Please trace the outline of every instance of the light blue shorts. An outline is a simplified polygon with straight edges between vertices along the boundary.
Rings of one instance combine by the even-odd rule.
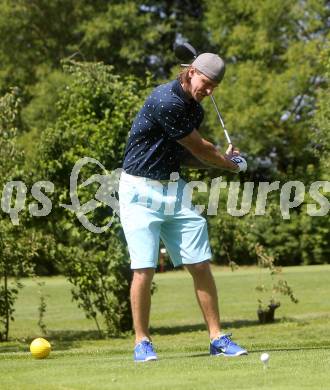
[[[187,207],[182,200],[183,187],[187,184],[181,178],[176,182],[160,181],[129,175],[123,172],[121,176],[119,187],[120,217],[129,249],[132,269],[149,268],[156,268],[159,256],[159,240],[162,240],[175,267],[185,264],[192,264],[211,259],[211,251],[209,243],[206,220],[191,207]]]

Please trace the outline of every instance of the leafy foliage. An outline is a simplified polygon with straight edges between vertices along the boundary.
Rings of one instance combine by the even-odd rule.
[[[28,231],[23,225],[19,226],[14,226],[1,207],[0,212],[0,322],[1,326],[0,331],[0,341],[8,339],[9,334],[10,322],[14,320],[15,304],[19,291],[23,286],[20,280],[20,276],[34,275],[34,266],[32,260],[37,254],[40,247],[40,238],[32,230]],[[3,189],[1,204],[3,207],[3,202],[7,195],[4,188],[5,180],[14,180],[18,178],[22,170],[23,159],[23,155],[17,146],[17,135],[21,129],[20,113],[21,111],[21,101],[18,88],[13,90],[0,98],[0,147],[1,151],[0,158],[0,188]]]
[[[289,220],[283,220],[279,204],[280,200],[276,194],[268,199],[265,215],[254,215],[255,209],[255,200],[253,200],[250,212],[242,217],[234,217],[228,214],[225,201],[226,197],[220,198],[219,212],[217,216],[209,217],[210,237],[215,262],[222,264],[229,264],[233,262],[240,264],[254,264],[258,261],[254,245],[258,243],[267,249],[267,251],[277,258],[278,265],[320,264],[329,263],[329,251],[328,244],[330,237],[330,231],[327,216],[309,216],[306,211],[307,204],[315,202],[306,193],[305,200],[301,207],[291,211]]]
[[[71,172],[75,163],[83,157],[94,158],[108,170],[112,171],[119,167],[123,156],[126,139],[133,118],[143,101],[147,86],[132,76],[128,77],[121,77],[113,73],[113,68],[100,63],[79,63],[70,61],[64,63],[64,69],[70,76],[69,84],[61,91],[57,107],[59,114],[53,127],[47,128],[40,143],[40,151],[34,174],[35,179],[40,176],[54,183],[53,208],[50,218],[55,223],[43,228],[52,233],[56,239],[61,256],[60,268],[74,286],[73,297],[84,310],[88,318],[93,318],[101,332],[100,315],[109,335],[131,328],[131,315],[129,305],[129,289],[130,279],[129,260],[118,218],[114,218],[113,211],[108,205],[100,203],[96,209],[85,215],[95,226],[104,226],[112,220],[111,228],[100,235],[85,229],[69,208],[64,208],[59,204],[70,204],[72,194],[69,190]],[[94,198],[101,186],[96,182],[82,188],[81,183],[94,175],[102,175],[107,174],[98,165],[87,164],[79,172],[78,189],[79,200],[82,205]]]
[[[73,248],[68,249],[69,253],[66,250],[65,262],[63,265],[64,272],[73,285],[72,294],[73,299],[78,302],[78,307],[83,309],[87,318],[94,320],[101,337],[103,335],[102,326],[104,323],[107,335],[117,335],[122,331],[131,330],[132,324],[130,315],[130,310],[128,289],[131,275],[127,260],[128,256],[122,242],[116,237],[112,235],[106,251],[96,251]]]
[[[129,283],[128,256],[119,222],[106,204],[99,202],[97,208],[85,215],[94,225],[103,226],[112,221],[111,229],[101,235],[92,234],[81,226],[73,211],[60,205],[70,203],[69,177],[74,164],[81,158],[87,156],[95,158],[108,170],[112,171],[121,166],[126,138],[135,114],[141,106],[150,86],[150,80],[164,80],[177,71],[177,62],[172,51],[174,41],[188,40],[200,51],[213,51],[223,56],[227,64],[226,76],[215,94],[232,139],[247,155],[249,170],[244,176],[245,181],[302,180],[306,186],[315,180],[329,180],[329,119],[329,6],[324,0],[285,1],[202,0],[147,1],[56,0],[49,2],[42,0],[0,0],[0,93],[0,189],[9,180],[23,180],[28,189],[27,200],[31,200],[28,190],[36,180],[48,180],[54,182],[55,190],[50,196],[53,207],[51,214],[45,218],[30,218],[27,212],[22,211],[20,226],[12,226],[7,215],[0,210],[0,236],[2,240],[2,272],[19,276],[23,269],[48,274],[64,272],[73,284],[73,296],[89,317],[94,319],[102,332],[103,321],[109,334],[129,327],[130,315],[127,301]],[[306,214],[307,195],[303,205],[294,211],[288,221],[281,219],[278,197],[271,195],[266,216],[233,217],[225,212],[210,218],[210,234],[215,260],[220,263],[254,263],[258,260],[254,244],[259,243],[282,265],[308,264],[329,262],[330,229],[327,217],[311,217]],[[88,164],[81,169],[78,185],[78,195],[82,206],[94,199],[100,187],[97,182],[81,186],[88,177],[105,174],[103,167]],[[201,132],[216,143],[223,144],[223,134],[212,106],[208,99],[204,102],[207,116]],[[210,171],[188,173],[191,179],[209,181],[220,172]],[[19,285],[13,285],[12,295],[5,298],[12,309]],[[44,326],[42,319],[46,303],[41,300],[40,327]]]
[[[271,279],[271,283],[267,286],[265,281],[261,273],[259,273],[259,283],[256,288],[260,293],[264,295],[265,293],[270,294],[267,299],[266,303],[263,298],[258,298],[259,305],[259,309],[263,310],[270,304],[279,306],[280,302],[277,296],[281,294],[285,296],[288,296],[293,303],[298,303],[298,300],[295,296],[292,289],[289,285],[287,281],[281,276],[282,269],[275,266],[275,257],[271,255],[267,252],[263,246],[258,243],[255,246],[255,250],[258,260],[258,266],[260,270],[265,269],[269,270],[269,274]]]
[[[0,307],[0,321],[2,326],[0,332],[0,341],[8,339],[10,321],[14,321],[14,305],[20,285],[18,281],[10,286],[9,278],[12,273],[17,275],[17,271],[18,264],[16,258],[14,258],[14,264],[10,263],[12,259],[7,257],[12,253],[12,248],[15,244],[15,240],[13,240],[11,226],[1,218],[0,223]],[[0,162],[0,189],[5,185],[3,181],[8,172],[14,174],[16,166],[11,157],[15,155],[15,138],[17,134],[19,123],[20,100],[18,96],[18,90],[14,90],[7,94],[0,99],[0,147],[1,151]],[[0,210],[1,216],[3,217],[2,211]],[[7,241],[9,247],[7,250]]]
[[[136,1],[126,0],[106,2],[99,0],[56,0],[49,2],[42,0],[1,0],[0,31],[0,59],[2,66],[0,73],[0,91],[6,91],[10,86],[17,85],[23,88],[34,84],[42,79],[44,74],[58,68],[63,58],[75,58],[86,61],[102,61],[115,67],[116,73],[144,76],[146,69],[152,71],[159,77],[167,77],[171,68],[176,61],[172,52],[173,43],[177,35],[184,32],[190,39],[194,37],[200,42],[204,42],[200,27],[200,21],[202,14],[202,1]]]
[[[216,45],[218,51],[227,61],[227,73],[216,95],[220,103],[228,128],[232,130],[234,141],[254,159],[259,158],[252,167],[253,171],[260,170],[263,158],[276,168],[275,173],[286,178],[291,174],[305,179],[304,173],[307,165],[316,163],[314,155],[311,150],[309,136],[312,114],[315,107],[315,91],[321,80],[322,68],[319,58],[320,49],[324,46],[329,33],[327,27],[329,10],[322,1],[272,1],[218,1],[207,2],[205,22],[209,29],[212,42]],[[216,115],[209,115],[208,124],[210,128],[217,130]]]
[[[317,110],[316,110],[314,119],[315,127],[313,140],[317,145],[318,147],[317,151],[321,159],[321,168],[325,178],[329,177],[328,173],[330,166],[329,160],[330,154],[330,109],[329,105],[330,97],[330,50],[328,46],[320,53],[321,61],[324,67],[324,72],[322,76],[323,82],[318,91]]]
[[[296,2],[266,1],[218,1],[207,1],[204,22],[210,33],[210,43],[215,45],[217,52],[225,58],[227,65],[226,76],[215,94],[233,140],[247,156],[250,171],[243,176],[245,181],[301,180],[306,186],[316,180],[329,180],[328,171],[320,166],[320,153],[314,153],[319,149],[325,157],[321,166],[325,164],[329,142],[329,91],[325,69],[330,55],[326,45],[329,35],[329,7],[321,0]],[[233,259],[252,263],[256,261],[254,246],[257,241],[278,255],[280,265],[321,263],[329,261],[327,246],[330,232],[326,217],[311,217],[307,215],[305,206],[295,210],[290,221],[285,221],[281,218],[278,206],[280,200],[273,198],[268,201],[269,213],[263,217],[250,215],[239,218],[233,218],[225,214],[211,220],[211,237],[216,258],[224,260],[230,255]],[[223,138],[216,116],[210,103],[206,102],[207,109],[206,134],[211,133],[214,140],[220,144]]]

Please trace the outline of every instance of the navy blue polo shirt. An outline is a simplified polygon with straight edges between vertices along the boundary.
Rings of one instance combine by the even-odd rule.
[[[135,118],[132,125],[126,147],[123,167],[126,173],[158,180],[164,180],[169,179],[172,172],[180,172],[180,164],[187,150],[176,141],[191,133],[194,129],[198,129],[203,119],[203,108],[197,101],[188,98],[181,85],[177,79],[168,83],[161,85],[154,89]]]

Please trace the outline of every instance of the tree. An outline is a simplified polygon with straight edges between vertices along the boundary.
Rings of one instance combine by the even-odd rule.
[[[330,165],[329,161],[330,153],[330,108],[329,104],[330,98],[330,51],[328,47],[320,53],[321,62],[324,67],[324,72],[322,76],[323,81],[322,85],[318,88],[317,95],[318,100],[317,101],[316,109],[314,120],[315,128],[312,134],[312,140],[317,146],[317,152],[321,160],[321,168],[324,175],[325,179],[329,177],[329,171]]]
[[[247,155],[249,170],[244,176],[245,181],[278,181],[301,180],[306,186],[314,181],[322,179],[319,155],[315,154],[315,148],[321,146],[324,151],[329,141],[328,135],[318,129],[321,123],[316,126],[313,117],[318,104],[322,107],[318,115],[324,129],[327,122],[326,92],[316,93],[325,87],[324,67],[320,55],[329,39],[329,6],[324,0],[288,1],[218,1],[205,1],[204,27],[209,31],[210,46],[226,60],[227,68],[223,82],[214,93],[233,141]],[[211,236],[223,260],[225,252],[235,260],[251,262],[256,258],[252,247],[258,242],[277,253],[281,264],[321,263],[328,262],[329,230],[327,226],[327,217],[307,217],[305,205],[295,210],[290,221],[283,221],[280,215],[278,196],[270,198],[266,216],[247,216],[238,219],[221,215],[211,222]],[[223,135],[211,103],[206,101],[206,131],[220,144],[224,143]],[[220,233],[225,244],[220,248],[218,243]],[[324,104],[320,103],[320,97],[324,95]],[[324,180],[329,177],[323,173]]]
[[[315,108],[316,88],[321,81],[322,68],[319,59],[319,53],[329,36],[328,25],[329,8],[323,0],[297,1],[230,1],[206,1],[205,25],[209,30],[211,43],[216,44],[217,52],[227,60],[227,73],[216,95],[228,126],[236,143],[252,157],[259,157],[254,166],[258,170],[265,159],[277,167],[277,175],[282,173],[287,179],[291,166],[295,177],[305,177],[306,167],[310,164],[318,164],[311,149],[308,134],[312,125],[312,115]],[[219,128],[215,115],[208,115],[208,125],[213,129]]]
[[[143,77],[147,68],[158,77],[167,77],[172,66],[176,62],[172,50],[173,43],[179,33],[203,42],[200,21],[202,14],[202,1],[142,1],[118,0],[105,2],[101,0],[56,0],[49,2],[42,0],[0,0],[0,59],[2,66],[0,74],[0,91],[6,91],[10,86],[17,85],[23,89],[43,79],[49,72],[60,68],[60,61],[65,58],[72,58],[89,61],[101,61],[113,65],[117,74],[132,74]],[[34,92],[27,90],[28,97]]]
[[[20,117],[21,105],[21,101],[18,88],[13,90],[0,98],[0,187],[2,191],[1,197],[0,220],[0,341],[8,340],[10,327],[10,323],[14,320],[15,302],[19,292],[23,285],[20,281],[20,277],[34,274],[33,258],[37,256],[41,241],[31,230],[27,230],[24,225],[15,220],[16,216],[11,214],[9,219],[8,213],[16,207],[12,203],[12,194],[6,185],[10,181],[14,183],[22,175],[23,157],[22,153],[17,146],[17,137],[21,124]],[[17,187],[16,202],[21,188]]]
[[[73,297],[84,310],[87,317],[93,319],[101,332],[104,323],[108,334],[114,334],[131,328],[131,315],[129,301],[130,272],[129,265],[129,258],[118,218],[114,218],[114,213],[107,201],[111,196],[111,192],[106,192],[105,202],[99,201],[98,195],[103,188],[99,178],[106,177],[105,169],[110,173],[120,167],[120,162],[123,157],[126,139],[132,121],[146,94],[146,85],[133,77],[121,77],[115,74],[112,67],[99,63],[80,63],[69,61],[64,64],[64,69],[70,77],[69,84],[61,91],[57,107],[59,114],[55,123],[45,131],[39,145],[38,159],[34,171],[34,181],[42,178],[53,182],[55,190],[52,198],[53,210],[47,218],[47,223],[40,226],[43,232],[47,231],[55,237],[62,260],[60,267],[73,285]],[[68,189],[74,165],[83,158],[89,158],[88,162],[80,167],[77,192]],[[100,227],[107,225],[112,220],[111,228],[98,235],[91,226]],[[81,206],[77,210],[73,205],[72,195],[77,195]],[[96,202],[89,212],[84,207],[89,202]],[[82,214],[87,225],[81,226]],[[82,185],[88,180],[90,184]]]
[[[148,70],[157,78],[167,78],[173,65],[177,62],[172,51],[174,41],[184,36],[204,44],[207,40],[200,28],[203,9],[201,1],[179,0],[169,2],[161,1],[113,1],[109,2],[84,0],[74,1],[57,0],[50,2],[42,0],[26,1],[0,0],[0,59],[2,66],[0,73],[0,92],[4,93],[13,85],[18,86],[22,89],[24,109],[22,116],[27,132],[22,135],[20,142],[30,159],[36,158],[34,145],[49,122],[53,123],[57,114],[55,107],[59,92],[66,82],[60,63],[63,58],[88,61],[102,61],[113,66],[116,74],[128,75],[132,74],[144,78]]]
[[[330,203],[329,171],[330,165],[329,161],[330,155],[330,108],[329,104],[330,98],[330,90],[329,86],[330,76],[330,51],[328,46],[320,52],[320,62],[324,68],[321,77],[321,82],[317,90],[317,98],[315,114],[313,118],[312,127],[310,133],[310,142],[315,145],[314,150],[316,155],[320,160],[320,166],[318,172],[318,180],[323,180],[328,182],[328,188],[323,191],[322,195],[326,197]],[[317,263],[322,263],[329,261],[330,255],[329,245],[330,239],[330,230],[328,216],[308,218],[303,215],[301,224],[303,232],[301,239],[301,246],[304,264]]]
[[[72,54],[72,47],[79,36],[74,30],[78,22],[79,10],[79,4],[71,1],[57,0],[50,2],[39,0],[30,1],[22,0],[15,1],[9,0],[1,0],[0,5],[2,11],[0,18],[0,57],[2,68],[0,75],[0,91],[5,91],[13,85],[23,88],[36,82],[40,76],[38,72],[43,69],[58,67],[62,58]]]

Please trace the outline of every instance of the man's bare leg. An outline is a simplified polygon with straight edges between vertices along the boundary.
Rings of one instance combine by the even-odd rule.
[[[150,338],[149,329],[149,324],[151,301],[151,285],[153,277],[155,272],[154,268],[145,268],[143,269],[139,269],[133,270],[133,278],[130,291],[131,307],[133,319],[133,323],[135,332],[135,340],[137,344],[145,337]]]
[[[215,338],[219,336],[221,332],[221,328],[218,304],[217,290],[213,276],[211,272],[210,265],[208,261],[190,265],[185,265],[193,278],[196,296],[204,317],[206,323],[208,327],[210,339]]]

